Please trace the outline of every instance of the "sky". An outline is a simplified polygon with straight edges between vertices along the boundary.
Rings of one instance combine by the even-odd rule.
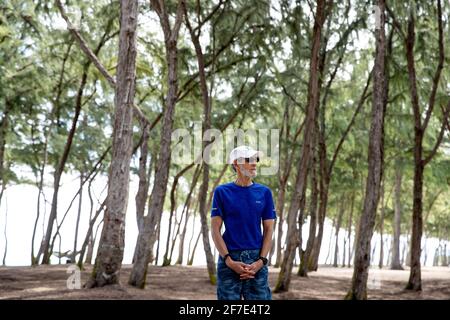
[[[7,228],[8,250],[6,260],[6,264],[10,266],[23,266],[30,265],[31,245],[31,240],[34,223],[36,216],[36,209],[38,189],[34,186],[28,185],[18,185],[7,188],[0,209],[0,258],[3,258],[5,243],[4,230],[7,210]],[[135,212],[135,203],[134,199],[138,186],[137,176],[132,176],[131,180],[125,231],[125,249],[123,263],[130,264],[132,259],[134,248],[138,234]],[[78,176],[71,174],[64,174],[62,179],[58,202],[58,222],[62,218],[79,186]],[[76,222],[78,207],[78,199],[76,199],[61,228],[61,251],[64,252],[73,249]],[[86,190],[83,196],[78,242],[78,251],[81,246],[88,228],[90,206]],[[321,253],[319,260],[320,265],[325,263],[332,229],[330,221],[327,219],[325,227]],[[93,186],[94,202],[96,197],[101,201],[106,193],[105,186],[107,182],[107,178],[103,176],[97,178]],[[167,233],[169,216],[168,212],[164,212],[162,219],[160,256],[159,263],[162,263],[162,258],[165,248],[165,241]],[[435,249],[438,245],[438,239],[431,238],[426,241],[428,259],[426,264],[431,266]],[[200,239],[194,260],[194,265],[201,266],[206,265],[202,241]],[[380,245],[379,234],[375,232],[372,242],[372,247],[375,246],[375,264],[378,264],[379,249]],[[43,233],[42,218],[38,226],[36,238],[35,253],[39,249],[38,245]],[[192,234],[192,220],[191,220],[186,238],[185,253],[188,248],[188,242]],[[304,247],[308,236],[309,221],[303,225]],[[342,229],[339,235],[342,254],[343,241],[347,234],[347,230]],[[45,194],[47,201],[51,201],[53,189],[46,187]],[[196,216],[195,225],[195,237],[201,228],[200,220]],[[385,242],[385,259],[387,259],[388,244],[391,240],[390,235]],[[51,172],[47,172],[46,183],[52,182]],[[50,211],[50,202],[45,205],[47,219]],[[173,256],[175,260],[178,255],[178,245],[176,245]],[[217,258],[217,256],[211,236],[210,243]],[[54,251],[58,251],[59,243],[56,239]],[[57,257],[53,256],[50,262],[58,263]],[[405,244],[405,238],[402,237],[401,252]],[[332,241],[331,252],[334,252],[334,235]],[[22,175],[30,175],[27,171],[23,170]],[[425,258],[422,253],[422,263]],[[286,234],[286,227],[283,233]]]

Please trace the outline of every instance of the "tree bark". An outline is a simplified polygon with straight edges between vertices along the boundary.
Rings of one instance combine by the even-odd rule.
[[[135,91],[136,63],[136,35],[138,15],[138,0],[121,0],[120,5],[120,23],[119,46],[117,73],[117,83],[116,87],[112,155],[108,183],[108,193],[104,222],[94,269],[90,279],[86,285],[87,288],[98,287],[119,283],[124,247],[125,219],[128,201],[130,163],[132,152],[132,122]]]
[[[350,290],[346,297],[348,299],[356,299],[358,300],[367,299],[367,288],[368,270],[370,263],[370,244],[372,236],[380,193],[380,188],[383,172],[384,118],[386,104],[385,57],[386,52],[385,25],[385,0],[378,0],[379,16],[379,25],[376,31],[376,49],[374,71],[373,102],[372,107],[372,120],[369,138],[368,165],[368,174],[367,178],[363,212],[360,220],[358,238],[357,237],[353,277]]]

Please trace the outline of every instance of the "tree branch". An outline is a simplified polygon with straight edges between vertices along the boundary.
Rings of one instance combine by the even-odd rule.
[[[423,160],[423,164],[424,166],[428,164],[432,159],[435,155],[442,141],[444,134],[446,125],[446,123],[448,127],[448,119],[450,112],[450,99],[445,110],[442,107],[443,118],[440,132],[437,140],[430,154]]]
[[[389,7],[386,2],[385,7],[390,17],[392,18],[394,27],[396,28],[403,40],[406,40],[406,36],[395,16],[393,12],[391,11],[390,7]]]
[[[60,0],[54,0],[63,18],[66,22],[69,30],[77,41],[81,49],[87,56],[96,67],[99,71],[106,79],[114,90],[116,86],[116,80],[111,76],[95,54],[88,46],[86,42],[80,33],[73,25],[66,14],[63,6]],[[133,113],[139,120],[148,123],[150,122],[148,120],[142,112],[137,106],[133,104]]]
[[[352,118],[343,134],[335,150],[331,161],[328,168],[328,176],[330,176],[337,158],[337,156],[346,138],[349,132],[355,121],[356,117],[359,113],[365,101],[369,95],[367,94],[366,94],[370,84],[373,72],[373,70],[369,75],[368,79],[367,80],[366,85],[358,103],[358,105],[352,117]]]

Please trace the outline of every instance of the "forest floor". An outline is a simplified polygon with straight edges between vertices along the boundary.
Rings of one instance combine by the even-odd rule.
[[[24,267],[0,267],[0,299],[168,299],[216,300],[216,288],[209,283],[205,267],[197,267],[175,266],[163,267],[149,266],[146,289],[142,290],[129,286],[127,282],[131,266],[124,264],[121,275],[122,286],[117,285],[106,288],[84,289],[67,289],[67,280],[71,274],[68,269],[69,265],[52,265],[50,266]],[[422,269],[423,289],[422,293],[403,291],[409,276],[408,270],[396,271],[374,268],[369,272],[368,291],[369,299],[450,299],[450,267],[427,267]],[[350,285],[353,269],[347,268],[334,268],[327,266],[321,266],[317,272],[311,272],[308,278],[301,278],[293,274],[290,292],[279,294],[273,294],[273,299],[342,299]],[[270,267],[269,280],[272,289],[275,284],[279,270]],[[93,267],[87,267],[81,274],[81,284],[85,283]]]

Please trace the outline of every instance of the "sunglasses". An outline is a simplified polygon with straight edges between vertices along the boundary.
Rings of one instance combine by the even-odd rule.
[[[254,158],[254,157],[250,158],[243,158],[245,161],[245,163],[253,163],[257,162],[255,163],[259,162],[259,157]]]

